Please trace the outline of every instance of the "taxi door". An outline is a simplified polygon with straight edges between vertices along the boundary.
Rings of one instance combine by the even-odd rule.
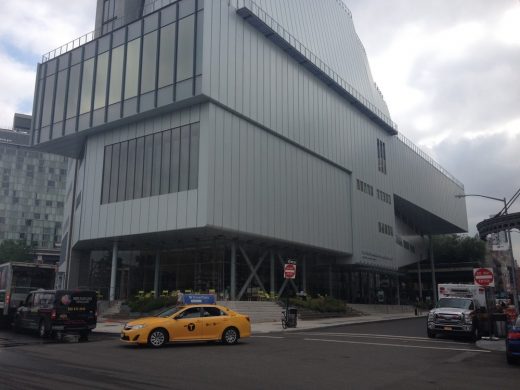
[[[228,325],[229,321],[229,316],[225,315],[218,307],[212,306],[203,307],[203,339],[220,339],[226,326]]]
[[[202,326],[201,307],[192,307],[181,312],[173,318],[172,329],[169,329],[170,337],[171,341],[181,341],[196,340],[202,338]]]

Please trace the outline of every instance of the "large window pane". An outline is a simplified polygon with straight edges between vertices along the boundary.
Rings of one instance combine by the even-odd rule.
[[[190,125],[181,127],[180,155],[179,183],[179,191],[184,191],[188,189],[189,177],[189,163],[190,131]]]
[[[42,114],[42,121],[41,128],[50,125],[51,120],[51,116],[53,108],[54,89],[55,79],[56,75],[52,75],[47,77],[45,82],[45,86],[44,103]]]
[[[198,171],[199,149],[199,143],[200,123],[191,125],[190,150],[189,178],[189,189],[196,189],[198,186]]]
[[[199,11],[197,15],[197,21],[196,44],[196,66],[195,75],[199,75],[202,74],[202,59],[203,37],[203,15],[204,15],[203,11]]]
[[[124,57],[124,46],[120,46],[112,50],[112,54],[110,76],[109,100],[109,104],[113,104],[121,100],[122,90],[123,67]]]
[[[126,191],[125,200],[133,199],[134,183],[135,170],[135,166],[136,140],[135,139],[128,142],[128,161],[127,172],[126,187]]]
[[[38,83],[38,92],[36,118],[36,123],[35,128],[39,128],[40,127],[41,113],[41,105],[43,97],[43,91],[45,79],[40,79]]]
[[[81,93],[80,114],[86,113],[91,110],[91,104],[93,83],[94,61],[94,57],[84,62],[83,66],[82,87]]]
[[[101,203],[104,204],[109,202],[110,184],[111,171],[112,153],[112,145],[110,145],[105,147],[104,160],[103,180],[102,185],[102,194]]]
[[[56,95],[54,113],[54,123],[62,121],[64,116],[65,98],[66,89],[67,77],[68,70],[63,70],[58,73],[58,77],[56,91]]]
[[[170,193],[179,192],[179,177],[180,155],[180,128],[172,129],[172,138],[170,166]]]
[[[177,82],[193,77],[194,46],[195,37],[194,36],[194,22],[195,16],[192,15],[179,21],[178,38],[177,63]]]
[[[127,163],[128,157],[128,142],[121,142],[120,156],[119,171],[118,186],[118,190],[117,201],[121,201],[125,200],[126,184]]]
[[[161,185],[160,194],[165,194],[169,192],[170,170],[170,165],[171,143],[171,131],[163,132],[162,147],[161,177]]]
[[[143,178],[143,192],[142,196],[146,197],[150,196],[151,192],[152,165],[153,151],[153,135],[149,135],[145,137],[144,167]]]
[[[161,163],[162,157],[161,159],[162,143],[162,133],[158,133],[154,135],[153,160],[152,175],[152,190],[151,195],[158,195],[160,192],[161,167]]]
[[[139,60],[140,62],[140,37],[127,44],[126,74],[125,85],[125,92],[124,96],[126,100],[127,99],[137,96],[138,90]]]
[[[111,169],[110,188],[109,202],[113,202],[117,201],[118,181],[119,170],[120,154],[120,144],[114,144],[112,152],[112,165]]]
[[[157,30],[144,36],[143,41],[142,62],[141,85],[141,93],[149,92],[155,89],[156,70],[157,42]]]
[[[76,65],[71,67],[70,72],[69,81],[69,85],[67,99],[67,111],[66,118],[71,118],[77,115],[77,109],[79,93],[80,68],[80,63]]]
[[[143,191],[143,178],[144,156],[144,137],[142,137],[137,139],[136,150],[136,163],[135,174],[134,197],[136,199],[142,197]]]
[[[159,64],[159,76],[158,87],[161,88],[173,84],[173,80],[175,57],[175,45],[176,23],[169,24],[161,29],[160,51]]]
[[[94,109],[98,109],[104,107],[106,104],[106,92],[108,76],[108,57],[109,53],[106,52],[98,56],[97,64],[96,79],[95,88],[94,105]]]

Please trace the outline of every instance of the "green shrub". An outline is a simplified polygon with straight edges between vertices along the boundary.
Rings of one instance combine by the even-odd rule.
[[[134,312],[148,313],[159,309],[168,307],[173,306],[177,304],[177,296],[163,296],[156,298],[151,297],[147,298],[135,299],[128,301],[128,305],[133,313]]]
[[[290,301],[291,304],[295,306],[323,313],[346,313],[346,306],[343,301],[326,296],[319,296],[315,298],[308,298],[307,300],[303,300],[299,298],[292,298]]]

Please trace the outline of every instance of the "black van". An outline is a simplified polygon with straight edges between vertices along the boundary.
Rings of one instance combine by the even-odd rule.
[[[58,332],[71,333],[79,333],[82,340],[87,340],[91,330],[95,328],[97,323],[97,295],[95,291],[83,290],[38,290],[30,293],[25,300],[17,310],[14,319],[13,325],[15,330],[22,329],[28,329],[37,330],[41,337],[50,337]]]

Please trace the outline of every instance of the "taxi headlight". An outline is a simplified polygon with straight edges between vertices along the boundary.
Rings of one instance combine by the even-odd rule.
[[[136,330],[144,328],[145,326],[144,324],[130,325],[126,324],[124,328],[126,330]]]

